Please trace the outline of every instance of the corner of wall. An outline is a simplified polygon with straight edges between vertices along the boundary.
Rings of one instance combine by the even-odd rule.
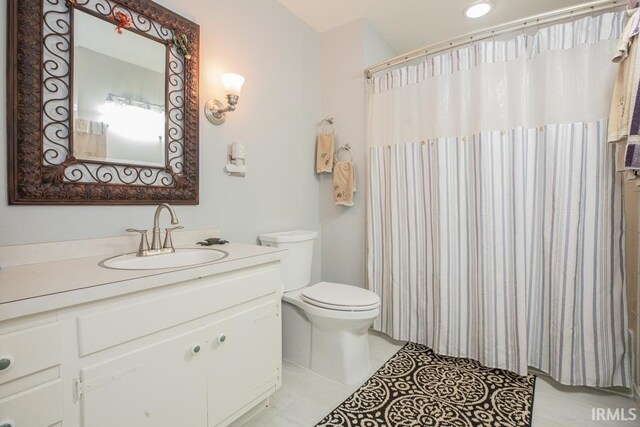
[[[336,120],[337,134],[336,145],[340,146],[347,143],[351,145],[354,160],[358,186],[353,207],[335,206],[333,202],[333,184],[331,175],[321,175],[320,215],[322,226],[321,261],[322,265],[322,280],[343,283],[362,287],[366,287],[366,237],[365,181],[366,161],[366,86],[363,71],[369,63],[381,61],[395,54],[392,48],[366,19],[359,19],[321,34],[322,100],[322,116],[331,116]]]

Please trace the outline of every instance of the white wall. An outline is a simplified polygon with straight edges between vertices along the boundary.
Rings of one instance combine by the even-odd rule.
[[[396,55],[392,48],[387,43],[366,20],[360,19],[321,34],[322,98],[322,115],[332,117],[336,120],[337,132],[337,145],[351,144],[355,163],[357,188],[354,207],[335,206],[333,200],[332,175],[322,175],[321,180],[322,261],[322,280],[365,286],[365,209],[366,102],[366,81],[363,75],[364,69],[369,65]]]
[[[207,98],[224,98],[219,75],[226,70],[242,74],[247,78],[236,113],[232,113],[224,125],[216,127],[208,123],[202,113],[200,117],[200,206],[177,206],[177,212],[183,225],[190,229],[220,228],[224,237],[235,242],[255,243],[258,233],[298,228],[319,230],[319,182],[314,172],[315,125],[320,116],[320,40],[318,34],[274,0],[162,0],[158,2],[197,22],[201,28],[200,99],[201,111]],[[6,163],[6,104],[0,102],[0,161],[3,171],[0,175],[0,245],[90,238],[125,234],[123,230],[128,227],[150,227],[154,210],[152,206],[97,207],[73,206],[8,206]],[[237,140],[246,143],[248,171],[247,178],[227,177],[223,172],[228,146]],[[0,0],[0,25],[6,26],[7,0]],[[6,46],[6,28],[0,30],[0,46]],[[318,251],[314,278],[319,279],[320,261]],[[6,88],[3,83],[0,87],[0,98],[5,100]],[[0,81],[6,81],[5,67],[0,67]],[[0,63],[6,63],[6,51],[0,50]]]

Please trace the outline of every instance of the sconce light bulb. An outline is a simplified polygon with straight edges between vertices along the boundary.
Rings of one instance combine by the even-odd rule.
[[[242,87],[244,83],[245,79],[244,77],[238,74],[232,73],[224,73],[222,77],[223,84],[227,93],[227,94],[239,96],[241,92]]]

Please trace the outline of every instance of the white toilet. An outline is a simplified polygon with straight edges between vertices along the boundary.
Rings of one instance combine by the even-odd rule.
[[[358,287],[326,282],[310,285],[314,241],[317,237],[317,232],[309,231],[292,231],[260,235],[262,245],[289,249],[282,263],[282,270],[284,289],[283,302],[283,358],[292,363],[307,368],[320,375],[345,384],[353,384],[365,379],[371,369],[368,340],[368,329],[380,312],[380,299],[375,293]]]

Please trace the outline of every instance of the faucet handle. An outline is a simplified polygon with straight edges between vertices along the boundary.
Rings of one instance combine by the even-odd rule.
[[[172,232],[176,230],[182,229],[185,227],[181,226],[178,226],[174,227],[166,228],[165,240],[164,241],[163,248],[166,249],[170,249],[174,250],[171,234]]]
[[[146,234],[148,230],[146,229],[137,229],[129,228],[124,231],[129,232],[134,232],[142,234]]]
[[[149,249],[149,244],[147,234],[147,230],[128,228],[130,229],[126,229],[127,232],[133,232],[141,234],[141,238],[137,254],[137,256],[143,256]]]

